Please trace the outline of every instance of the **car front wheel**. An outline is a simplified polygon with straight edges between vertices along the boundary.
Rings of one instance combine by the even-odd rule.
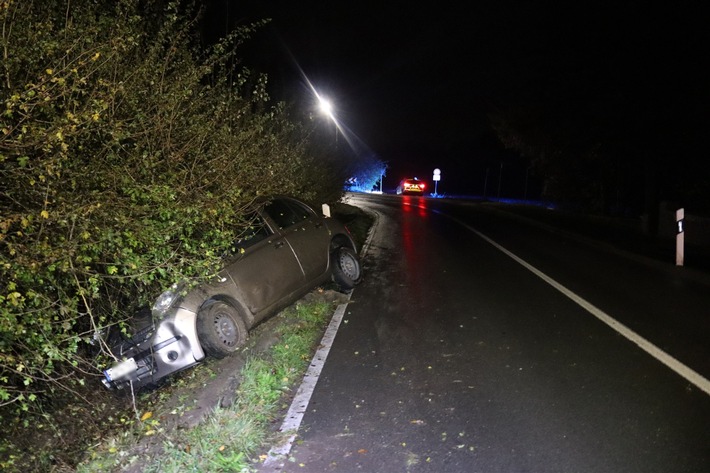
[[[246,342],[247,336],[247,330],[244,322],[238,311],[230,305],[223,302],[215,302],[201,309],[197,318],[197,332],[200,343],[206,354],[215,357],[220,358],[231,354]]]
[[[339,247],[331,253],[331,260],[333,279],[340,289],[344,291],[353,289],[360,281],[361,277],[361,267],[358,255],[352,249],[345,247]]]

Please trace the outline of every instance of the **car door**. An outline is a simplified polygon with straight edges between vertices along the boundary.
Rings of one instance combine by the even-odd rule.
[[[286,198],[277,198],[265,207],[265,211],[272,220],[278,225],[294,252],[300,264],[304,277],[304,285],[322,276],[328,270],[329,247],[330,235],[328,229],[321,218],[307,205],[294,199]]]
[[[303,282],[303,273],[294,252],[282,233],[269,227],[261,217],[254,215],[250,233],[235,243],[235,255],[225,269],[237,287],[242,301],[253,314],[258,314],[302,286]]]

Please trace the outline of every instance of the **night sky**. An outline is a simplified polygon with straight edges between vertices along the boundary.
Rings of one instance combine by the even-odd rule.
[[[650,2],[552,2],[546,1],[432,2],[341,2],[270,0],[246,1],[212,0],[208,5],[209,24],[214,33],[261,18],[272,18],[273,22],[245,46],[245,61],[269,74],[273,98],[307,102],[310,98],[301,71],[319,91],[333,101],[337,118],[376,155],[390,165],[384,186],[393,188],[400,178],[416,175],[429,180],[434,167],[442,168],[442,191],[481,193],[486,171],[496,172],[502,160],[511,171],[505,184],[521,189],[520,176],[525,165],[518,155],[504,150],[491,130],[488,117],[495,109],[521,101],[546,99],[530,96],[541,90],[554,90],[555,84],[568,89],[579,85],[580,98],[598,83],[610,94],[630,94],[655,113],[682,114],[692,124],[707,112],[710,77],[706,71],[709,41],[702,1],[686,7],[681,1],[651,8]]]

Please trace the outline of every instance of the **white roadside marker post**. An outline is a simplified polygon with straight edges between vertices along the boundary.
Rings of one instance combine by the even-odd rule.
[[[684,209],[682,208],[676,211],[676,225],[677,223],[676,232],[676,266],[684,266]]]

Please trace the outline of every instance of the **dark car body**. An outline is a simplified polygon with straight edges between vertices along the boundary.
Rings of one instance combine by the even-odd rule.
[[[235,243],[235,250],[226,257],[224,267],[215,279],[191,289],[176,284],[157,299],[150,314],[146,311],[131,337],[122,339],[112,347],[112,353],[119,361],[104,372],[104,384],[111,389],[121,389],[132,383],[134,388],[155,383],[170,374],[196,364],[207,355],[219,357],[230,354],[244,344],[249,330],[261,321],[293,302],[315,287],[333,279],[343,291],[351,289],[360,280],[360,267],[355,245],[347,229],[337,220],[318,215],[311,207],[296,199],[278,196],[261,203],[254,211],[252,229],[246,237]]]
[[[408,178],[402,180],[399,184],[396,189],[396,194],[413,195],[423,195],[426,187],[426,184],[422,181],[416,178]]]

